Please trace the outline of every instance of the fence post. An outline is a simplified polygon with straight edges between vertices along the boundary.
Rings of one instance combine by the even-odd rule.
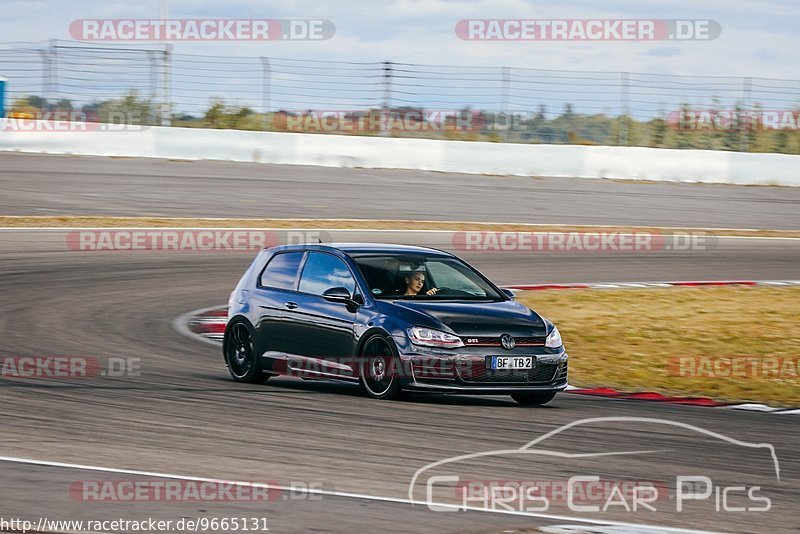
[[[268,57],[260,57],[262,65],[262,102],[263,124],[263,129],[265,132],[268,128],[268,116],[270,104],[271,74],[271,65]]]
[[[51,105],[55,105],[59,99],[58,82],[58,71],[57,73],[58,66],[57,43],[57,39],[51,39],[49,43],[50,67],[51,77],[50,81],[51,85],[50,89],[52,101]]]
[[[42,65],[41,94],[43,99],[46,99],[48,94],[50,83],[51,74],[50,73],[50,65],[49,52],[46,50],[38,50],[42,61]]]
[[[149,86],[150,88],[147,123],[149,125],[157,125],[160,121],[159,119],[160,113],[155,107],[158,100],[158,58],[156,55],[154,50],[147,50],[148,62],[150,66],[149,73]]]
[[[42,60],[42,71],[41,92],[42,98],[45,103],[43,111],[47,111],[47,107],[51,105],[50,101],[52,88],[52,70],[51,49],[48,49],[42,50],[38,50]]]
[[[503,66],[501,69],[501,104],[502,112],[505,116],[505,126],[503,130],[503,141],[504,143],[508,142],[508,138],[509,130],[513,123],[509,109],[509,96],[510,74],[510,68]]]
[[[161,79],[162,85],[161,126],[171,126],[170,85],[170,64],[173,45],[171,44],[166,44],[163,52],[162,61],[162,74]]]
[[[392,63],[389,61],[383,61],[383,97],[381,117],[380,134],[382,136],[390,136],[391,132],[389,127],[389,112],[391,105],[392,77]]]
[[[619,126],[618,145],[622,146],[626,146],[628,143],[629,130],[628,132],[629,120],[629,73],[625,72],[621,72],[620,83],[621,113]]]
[[[751,96],[752,78],[748,77],[743,77],[742,109],[747,117],[745,123],[745,128],[740,128],[740,151],[747,152],[749,147],[749,138],[750,134],[749,129],[758,127],[757,118],[753,119],[750,115]],[[741,126],[742,122],[740,117],[736,122]]]
[[[1,120],[6,118],[6,108],[5,97],[7,78],[0,76],[0,120]]]

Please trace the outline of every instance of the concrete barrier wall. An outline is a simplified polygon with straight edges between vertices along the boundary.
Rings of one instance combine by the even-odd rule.
[[[561,145],[532,145],[412,139],[158,127],[149,127],[140,130],[62,131],[9,131],[7,127],[0,132],[0,150],[37,153],[217,160],[355,168],[392,168],[475,174],[683,181],[741,184],[767,184],[800,186],[799,155],[758,154],[702,150],[655,149],[651,148]]]

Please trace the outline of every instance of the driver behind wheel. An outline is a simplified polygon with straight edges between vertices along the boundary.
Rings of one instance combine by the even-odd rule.
[[[425,273],[420,271],[416,271],[405,277],[406,289],[403,296],[416,296],[422,289],[425,283]],[[437,294],[438,290],[437,288],[430,288],[424,295],[433,295]]]

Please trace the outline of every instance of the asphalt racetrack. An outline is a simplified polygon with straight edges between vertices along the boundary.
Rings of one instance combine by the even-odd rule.
[[[668,183],[637,183],[624,181],[482,176],[395,170],[346,169],[219,162],[190,162],[140,159],[0,154],[0,215],[136,215],[202,217],[355,218],[567,224],[800,229],[800,188]]]
[[[545,408],[522,408],[506,397],[456,397],[415,395],[398,402],[371,401],[352,386],[285,378],[258,385],[237,385],[229,379],[219,349],[176,333],[172,320],[189,310],[222,304],[251,258],[249,253],[71,252],[58,231],[17,230],[0,232],[0,356],[79,356],[140,362],[138,374],[81,378],[0,379],[0,517],[67,519],[260,517],[272,531],[377,531],[502,532],[592,521],[732,532],[795,532],[800,521],[800,469],[796,416],[612,400],[563,394]],[[0,155],[0,213],[11,215],[130,215],[390,218],[800,229],[800,192],[793,189],[471,177],[402,172],[193,163]],[[722,239],[710,250],[642,255],[464,253],[464,257],[500,284],[697,279],[797,279],[800,240]],[[514,480],[563,482],[576,475],[596,475],[607,481],[651,481],[662,490],[652,509],[612,506],[606,511],[578,512],[554,495],[547,510],[518,515],[494,512],[433,512],[423,504],[406,504],[414,472],[430,463],[476,452],[516,449],[564,425],[586,418],[643,417],[654,421],[598,421],[582,424],[542,441],[542,449],[583,456],[506,454],[451,466],[461,481]],[[174,476],[201,477],[268,483],[301,489],[276,491],[267,501],[172,502],[167,500],[98,502],[74,489],[108,480],[145,482]],[[685,502],[677,512],[676,481],[679,475],[706,476],[714,485],[710,498]],[[459,486],[438,485],[433,492],[438,502],[459,503]],[[764,504],[747,498],[748,489],[771,499],[770,511],[730,511]],[[21,463],[10,458],[81,464],[83,468]],[[425,480],[418,481],[412,497],[425,501]],[[780,470],[767,449],[745,445],[772,444]],[[101,471],[93,467],[138,471],[134,473]],[[479,185],[495,179],[508,186]]]

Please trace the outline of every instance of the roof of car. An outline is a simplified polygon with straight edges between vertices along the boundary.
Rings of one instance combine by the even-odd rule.
[[[361,253],[416,253],[421,254],[451,256],[446,252],[431,248],[418,246],[395,244],[365,243],[323,243],[321,244],[308,244],[286,245],[279,247],[284,250],[298,249],[309,250],[317,250],[336,249],[346,254]]]

